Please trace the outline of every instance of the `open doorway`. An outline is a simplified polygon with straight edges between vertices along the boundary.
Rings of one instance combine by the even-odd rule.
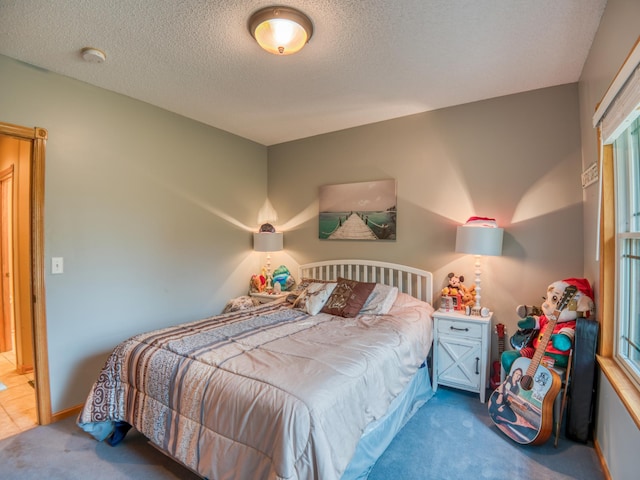
[[[21,279],[28,282],[30,265],[26,264],[26,271],[16,275],[14,264],[21,268],[20,253],[29,249],[29,232],[22,232],[28,226],[28,222],[21,227],[19,222],[25,214],[28,220],[30,199],[29,190],[29,173],[31,161],[31,141],[0,134],[0,390],[0,439],[35,427],[38,423],[34,377],[32,320],[30,313],[24,315],[20,299],[25,294],[20,284]],[[14,179],[23,180],[22,188],[14,188]]]
[[[12,155],[7,152],[7,142],[15,140],[5,136],[0,136],[0,353],[15,352],[15,312],[13,306],[13,261],[12,257],[13,249],[12,237],[13,233],[13,182],[14,164],[2,169],[2,164]]]
[[[30,128],[0,123],[0,368],[6,373],[7,361],[13,361],[14,368],[4,391],[0,393],[0,401],[9,402],[15,411],[16,405],[27,408],[24,404],[31,398],[32,424],[51,424],[51,411],[46,334],[44,283],[43,231],[44,171],[45,147],[47,131],[41,128]],[[22,424],[28,426],[28,420],[24,419]],[[19,392],[18,383],[24,390]],[[25,394],[31,390],[31,397]],[[4,413],[10,410],[3,408]]]

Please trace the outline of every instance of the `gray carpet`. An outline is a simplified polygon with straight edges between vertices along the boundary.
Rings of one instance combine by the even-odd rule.
[[[369,480],[388,480],[392,479],[413,480],[499,479],[516,478],[523,480],[565,479],[602,480],[604,476],[593,448],[561,438],[558,448],[554,448],[552,440],[539,447],[517,445],[493,427],[487,413],[486,405],[477,401],[479,396],[440,387],[436,394],[406,425],[376,464],[369,476]],[[25,480],[46,478],[53,480],[181,479],[188,480],[199,478],[150,446],[140,434],[132,430],[121,444],[115,447],[97,442],[75,426],[75,418],[69,418],[51,425],[39,427],[10,438],[0,441],[0,478]]]
[[[541,446],[523,445],[516,444],[495,427],[488,416],[487,405],[479,402],[478,395],[440,387],[433,398],[421,408],[400,432],[378,461],[367,480],[387,480],[392,479],[415,480],[474,480],[478,479],[495,480],[513,479],[524,480],[601,480],[605,478],[593,446],[577,443],[564,438],[562,429],[557,449],[553,445],[553,437]]]

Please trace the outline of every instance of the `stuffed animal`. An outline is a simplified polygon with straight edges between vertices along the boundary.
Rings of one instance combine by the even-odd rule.
[[[250,282],[249,293],[259,293],[264,291],[266,287],[266,277],[263,275],[252,275]]]
[[[448,274],[448,284],[442,291],[442,295],[449,296],[454,296],[459,294],[461,285],[464,280],[464,276],[455,274],[452,272]]]
[[[290,273],[286,266],[280,265],[273,273],[273,285],[275,289],[277,283],[280,285],[280,291],[287,291],[292,290],[295,285],[295,279]]]
[[[476,300],[476,288],[474,284],[470,287],[467,287],[461,283],[460,287],[461,293],[461,297],[462,306],[467,307],[474,307]]]
[[[533,316],[537,317],[543,314],[542,310],[538,306],[526,305],[519,305],[516,309],[517,316],[524,319],[529,316]]]
[[[545,350],[545,356],[553,360],[554,364],[559,367],[566,367],[568,363],[568,355],[573,343],[575,333],[576,317],[589,317],[594,309],[593,294],[590,284],[586,279],[569,278],[561,281],[557,281],[549,285],[545,299],[540,309],[536,307],[519,305],[516,310],[519,316],[525,315],[524,319],[518,322],[518,328],[523,329],[538,329],[538,335],[534,336],[531,345],[522,347],[519,351],[515,350],[503,352],[501,360],[504,371],[509,372],[512,364],[519,357],[533,358],[545,328],[549,321],[548,317],[552,315],[567,286],[572,285],[577,286],[578,292],[561,312]]]

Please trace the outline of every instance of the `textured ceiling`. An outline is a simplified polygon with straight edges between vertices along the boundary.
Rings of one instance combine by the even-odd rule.
[[[0,0],[0,54],[129,96],[266,145],[273,144],[449,106],[577,81],[607,0],[293,0],[285,2],[245,0]],[[262,7],[281,2],[304,11],[314,22],[314,34],[309,44],[297,55],[278,57],[260,50],[245,27],[250,14]],[[104,50],[108,60],[101,64],[83,62],[79,50],[88,45]]]

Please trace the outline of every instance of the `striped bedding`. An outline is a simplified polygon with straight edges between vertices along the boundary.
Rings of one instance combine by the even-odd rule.
[[[109,439],[118,424],[132,425],[163,451],[207,479],[339,479],[350,461],[360,437],[368,424],[384,415],[390,403],[402,390],[426,358],[432,342],[431,306],[401,292],[388,315],[360,315],[355,318],[342,318],[322,313],[311,316],[283,301],[266,304],[247,311],[231,313],[138,335],[118,345],[111,354],[93,387],[78,419],[79,426],[99,440]]]

